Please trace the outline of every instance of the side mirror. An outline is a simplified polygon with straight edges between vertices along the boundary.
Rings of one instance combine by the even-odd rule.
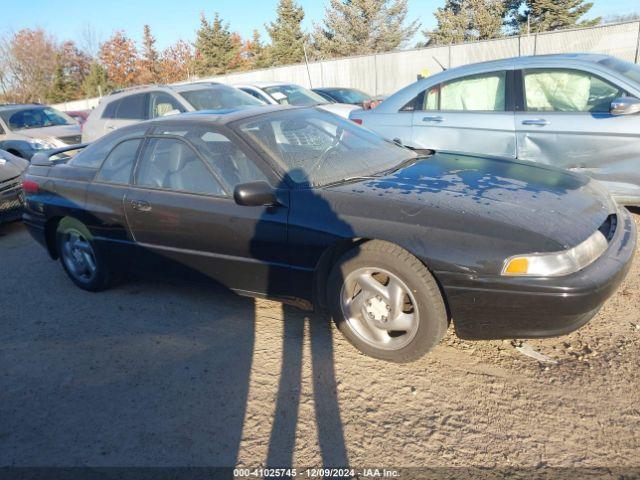
[[[237,185],[234,190],[234,200],[238,205],[249,206],[271,206],[276,205],[279,203],[277,199],[275,189],[265,181],[257,181]]]
[[[613,100],[611,104],[610,111],[611,115],[625,115],[636,114],[640,112],[640,100],[632,97],[621,97]]]

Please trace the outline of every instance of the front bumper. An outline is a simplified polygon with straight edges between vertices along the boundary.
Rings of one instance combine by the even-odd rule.
[[[24,199],[22,189],[19,181],[16,180],[15,182],[0,184],[0,223],[18,220],[21,216],[23,211]]]
[[[439,272],[438,277],[443,286],[458,337],[469,339],[491,339],[548,337],[566,334],[584,325],[596,314],[606,300],[615,292],[630,268],[636,246],[636,228],[632,217],[626,209],[620,208],[618,214],[618,223],[616,231],[605,253],[596,261],[581,271],[563,277],[547,278],[507,277],[502,276],[481,278],[467,275]]]

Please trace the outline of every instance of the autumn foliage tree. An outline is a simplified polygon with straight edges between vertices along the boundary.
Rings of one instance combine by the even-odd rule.
[[[99,56],[100,61],[107,73],[109,81],[116,87],[127,87],[132,86],[138,83],[141,75],[140,63],[136,46],[134,41],[129,38],[121,31],[116,31],[111,38],[104,42],[101,46]]]
[[[163,50],[160,59],[160,78],[162,83],[171,83],[186,80],[194,73],[194,56],[193,49],[190,44],[180,39],[179,41]]]

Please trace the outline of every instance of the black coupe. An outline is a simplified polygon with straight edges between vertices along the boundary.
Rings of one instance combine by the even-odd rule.
[[[62,264],[72,281],[85,290],[103,290],[128,269],[211,281],[238,292],[328,309],[342,332],[357,348],[372,356],[393,361],[408,361],[419,357],[438,343],[451,320],[460,338],[477,339],[550,336],[568,333],[587,322],[619,285],[628,270],[636,244],[635,224],[626,209],[617,206],[600,186],[589,178],[538,164],[442,152],[414,152],[384,140],[367,130],[316,108],[267,107],[256,109],[193,113],[167,117],[117,130],[70,157],[62,149],[35,157],[23,181],[27,202],[24,220],[32,235]]]

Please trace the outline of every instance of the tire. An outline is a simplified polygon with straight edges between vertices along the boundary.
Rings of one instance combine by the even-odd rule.
[[[352,345],[368,356],[392,362],[403,363],[413,361],[421,357],[439,343],[448,328],[448,316],[443,297],[434,278],[422,262],[405,250],[395,244],[376,240],[361,244],[343,255],[333,267],[328,278],[327,302],[331,314],[338,328]]]
[[[61,263],[66,273],[76,286],[84,290],[95,292],[107,289],[112,283],[113,275],[109,270],[104,258],[96,247],[92,236],[86,226],[75,218],[65,217],[58,223],[56,233],[56,248]]]

